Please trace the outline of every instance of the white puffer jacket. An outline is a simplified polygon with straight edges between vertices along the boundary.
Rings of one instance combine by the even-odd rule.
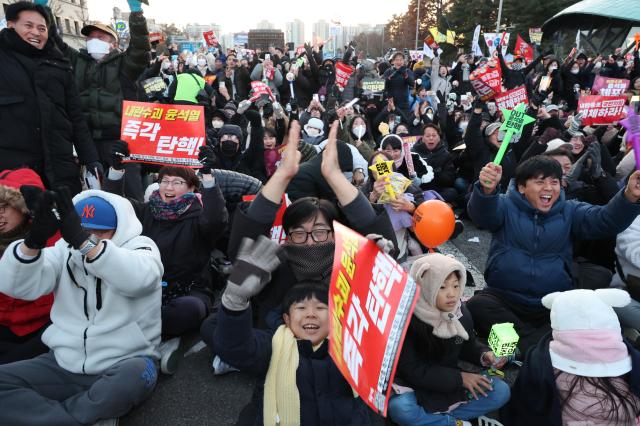
[[[129,201],[119,196],[102,191],[90,190],[79,194],[73,199],[74,203],[91,196],[99,196],[114,206],[117,214],[117,229],[112,239],[104,241],[106,248],[91,262],[61,239],[53,247],[45,248],[34,260],[26,261],[17,256],[17,249],[22,240],[12,243],[0,260],[0,291],[19,299],[34,300],[53,291],[55,299],[51,312],[52,323],[43,334],[42,341],[52,349],[59,365],[70,372],[82,374],[100,374],[120,360],[138,356],[160,357],[156,347],[160,343],[161,325],[161,279],[163,271],[159,250],[151,239],[141,236],[142,226],[137,218]]]

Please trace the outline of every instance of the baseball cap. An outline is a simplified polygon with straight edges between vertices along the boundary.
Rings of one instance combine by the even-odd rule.
[[[116,212],[113,206],[103,198],[95,196],[91,196],[81,200],[75,204],[75,209],[81,220],[81,224],[83,228],[90,229],[108,230],[117,228],[117,217]]]
[[[94,30],[98,30],[106,33],[112,36],[118,41],[118,37],[116,31],[112,27],[102,23],[97,22],[97,23],[85,25],[82,29],[81,32],[82,35],[87,36]]]
[[[550,104],[545,107],[545,108],[547,112],[556,111],[560,110],[558,109],[560,108],[556,105],[554,104]]]

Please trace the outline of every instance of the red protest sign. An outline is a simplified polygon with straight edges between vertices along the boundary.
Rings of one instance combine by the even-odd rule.
[[[203,36],[207,45],[207,46],[212,47],[219,45],[218,44],[217,38],[215,36],[215,32],[211,30],[212,31],[203,32]]]
[[[627,98],[624,96],[610,96],[590,95],[579,97],[577,113],[583,112],[582,124],[586,126],[608,124],[621,120],[624,116],[624,108]]]
[[[598,94],[602,96],[619,96],[623,94],[628,88],[630,84],[630,80],[626,79],[603,77],[605,76],[597,76],[594,81],[591,92],[594,94]]]
[[[153,33],[149,33],[149,41],[150,43],[159,42],[164,42],[165,40],[164,35],[163,37],[162,33],[156,32],[151,32]]]
[[[272,102],[276,100],[269,86],[265,83],[261,81],[252,81],[251,84],[252,95],[250,99],[253,102],[260,98],[262,94],[263,95],[268,95]]]
[[[426,44],[431,50],[436,51],[439,47],[433,36],[430,33],[424,40],[424,44]]]
[[[121,139],[129,144],[130,157],[126,162],[137,162],[195,167],[201,167],[198,157],[199,147],[205,144],[205,131],[203,107],[194,105],[173,105],[127,101],[123,101],[121,132]]]
[[[527,63],[534,61],[533,60],[533,50],[532,46],[525,42],[518,33],[514,51],[514,55],[524,57]]]
[[[486,64],[477,68],[471,73],[470,78],[471,84],[478,95],[485,101],[490,99],[502,92],[502,75],[501,68],[498,62],[492,60]]]
[[[289,199],[287,194],[283,194],[282,201],[280,209],[277,211],[276,216],[271,228],[270,233],[270,238],[279,244],[283,244],[286,239],[286,233],[282,226],[283,218],[284,213],[286,209],[291,203]],[[256,197],[256,195],[244,195],[242,198],[243,201],[253,201]]]
[[[351,386],[372,409],[385,416],[394,376],[402,344],[419,292],[415,283],[393,258],[379,250],[375,243],[339,223],[334,221],[335,251],[332,277],[329,292],[329,307],[330,325],[329,350],[333,361]]]
[[[500,110],[504,109],[511,110],[515,108],[519,103],[524,103],[528,105],[529,101],[528,100],[526,87],[523,85],[503,93],[495,96],[495,101],[497,109]]]
[[[354,70],[352,67],[340,61],[338,61],[335,66],[336,73],[335,76],[335,83],[339,88],[344,89],[350,77]]]

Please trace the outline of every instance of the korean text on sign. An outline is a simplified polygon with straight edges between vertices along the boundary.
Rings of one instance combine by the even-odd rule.
[[[516,88],[495,96],[496,105],[499,110],[506,109],[511,110],[515,108],[519,103],[523,103],[528,104],[528,100],[526,88],[525,86],[520,86]]]
[[[583,116],[582,124],[586,126],[593,125],[611,124],[624,118],[624,108],[626,101],[626,96],[610,96],[590,95],[588,96],[581,96],[579,100],[577,112],[581,112]]]
[[[405,271],[388,255],[380,251],[374,243],[339,223],[334,221],[334,232],[336,244],[332,277],[329,293],[330,327],[330,355],[348,382],[368,405],[377,412],[386,415],[387,406],[394,374],[403,339],[418,296],[418,288]]]
[[[204,114],[202,106],[182,105],[171,105],[151,103],[124,101],[123,106],[121,134],[121,139],[129,144],[130,157],[126,161],[199,167],[198,155],[199,147],[205,144]]]

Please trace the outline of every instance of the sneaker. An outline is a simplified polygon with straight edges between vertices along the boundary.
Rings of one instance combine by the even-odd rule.
[[[450,238],[450,240],[452,240],[458,237],[464,230],[464,225],[462,221],[460,220],[455,220],[455,223],[454,230]]]
[[[112,418],[110,419],[102,419],[94,423],[93,426],[117,426],[119,422],[119,418]]]
[[[177,369],[180,357],[180,351],[181,341],[180,337],[177,337],[161,342],[158,348],[161,355],[161,372],[168,375],[171,375],[175,373]]]
[[[212,366],[214,370],[214,375],[222,375],[230,373],[239,371],[239,370],[235,368],[224,362],[216,355],[213,360]]]

